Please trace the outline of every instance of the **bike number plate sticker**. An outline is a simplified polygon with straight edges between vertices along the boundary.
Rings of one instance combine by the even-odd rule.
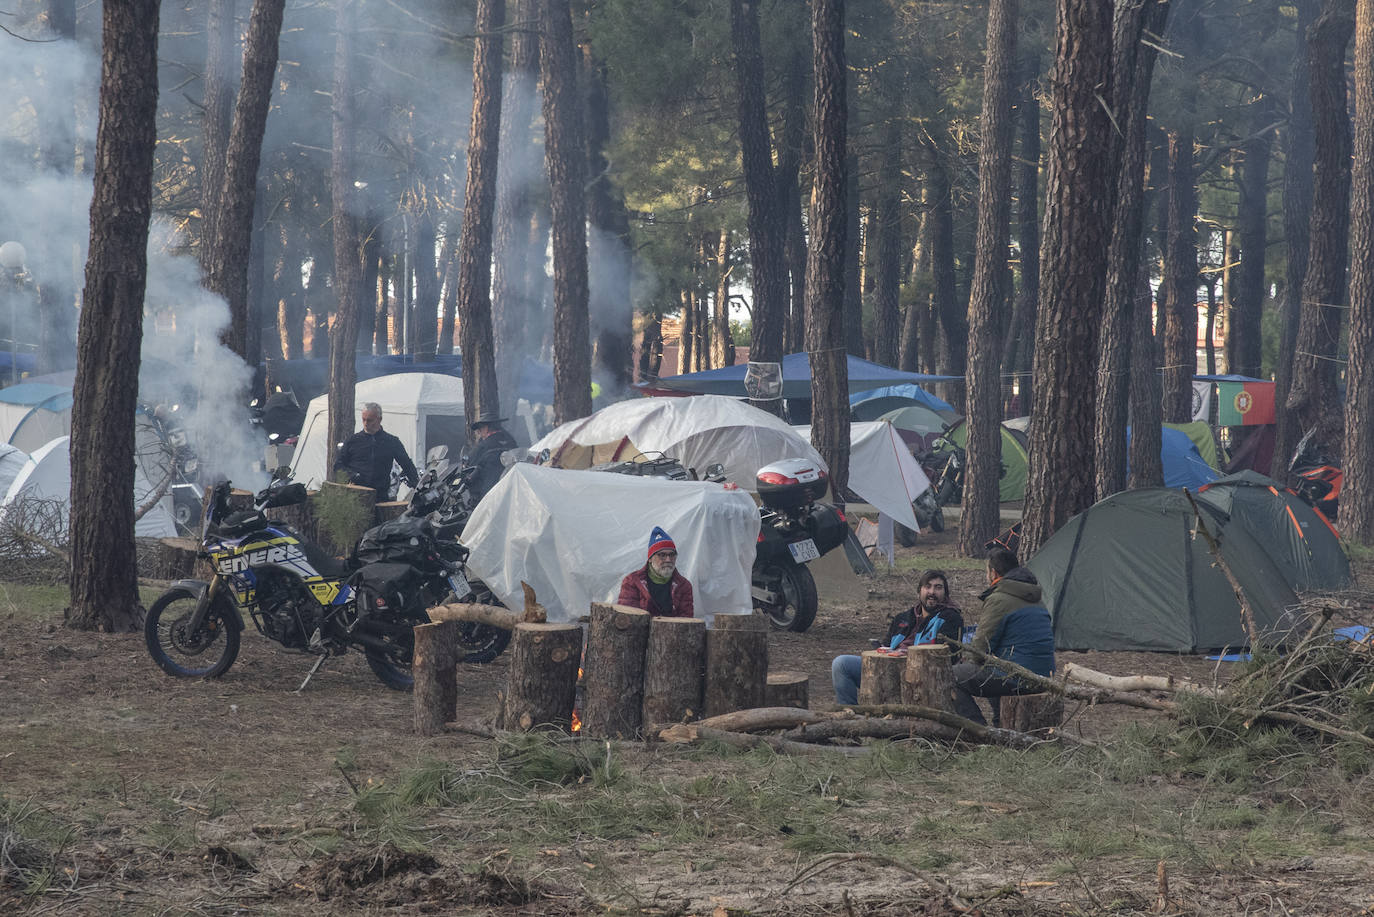
[[[453,591],[456,598],[461,599],[471,592],[471,588],[468,582],[462,573],[453,573],[448,576],[448,580],[450,587]]]
[[[808,538],[797,542],[789,543],[788,547],[794,560],[798,563],[805,563],[817,559],[821,556],[813,539]]]

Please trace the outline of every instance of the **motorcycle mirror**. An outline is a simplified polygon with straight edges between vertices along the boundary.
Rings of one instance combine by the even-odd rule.
[[[249,403],[249,408],[256,408],[261,404],[260,399],[255,397]]]
[[[429,449],[426,454],[426,460],[427,464],[435,464],[447,458],[449,449],[447,445],[439,445]]]
[[[546,447],[539,452],[538,456],[537,463],[542,465],[548,462],[552,452]]]
[[[276,444],[280,437],[280,433],[275,432],[268,435],[268,440],[269,444]]]
[[[725,472],[724,464],[720,463],[713,463],[707,466],[705,472],[707,479],[710,479],[719,476],[723,476]]]

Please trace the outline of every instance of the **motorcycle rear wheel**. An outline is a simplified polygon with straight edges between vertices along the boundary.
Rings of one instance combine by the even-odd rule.
[[[458,660],[465,663],[480,664],[490,662],[500,655],[508,646],[512,635],[511,631],[500,628],[473,622],[461,622],[458,627],[458,637],[459,649],[465,654]],[[457,601],[496,606],[502,605],[488,589],[484,587]]]
[[[146,645],[153,659],[163,671],[172,676],[184,678],[216,678],[224,674],[236,659],[240,646],[240,632],[231,616],[235,613],[221,602],[207,610],[204,621],[196,634],[187,633],[187,625],[199,601],[199,593],[188,588],[177,587],[167,591],[154,602],[147,612],[144,628]]]
[[[945,522],[942,509],[937,509],[930,519],[929,524],[932,531],[938,533],[943,532],[945,527]]]
[[[755,600],[755,605],[767,614],[773,627],[777,629],[798,632],[805,632],[814,621],[818,608],[818,597],[814,578],[805,565],[767,564],[759,567],[758,574],[770,582],[777,578],[782,594],[782,602],[778,604],[767,604]]]

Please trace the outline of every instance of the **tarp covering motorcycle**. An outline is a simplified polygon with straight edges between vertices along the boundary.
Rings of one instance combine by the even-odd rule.
[[[724,465],[726,480],[750,491],[756,490],[755,474],[760,467],[785,458],[803,458],[826,466],[811,444],[781,419],[740,401],[720,396],[705,395],[687,398],[666,397],[635,399],[611,405],[581,419],[562,424],[530,448],[534,455],[546,448],[551,451],[547,464],[559,468],[585,469],[604,462],[634,460],[645,455],[666,455],[701,473],[714,462]]]
[[[760,525],[759,509],[748,493],[709,482],[684,482],[518,464],[480,501],[461,537],[471,551],[467,564],[510,609],[523,608],[522,580],[531,584],[552,621],[571,621],[588,613],[591,602],[615,601],[622,577],[645,564],[649,535],[654,526],[661,526],[677,544],[679,570],[693,583],[696,617],[752,612],[750,577]]]

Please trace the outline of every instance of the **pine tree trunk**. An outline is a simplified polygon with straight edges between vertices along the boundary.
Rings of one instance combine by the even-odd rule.
[[[846,221],[844,311],[845,348],[848,354],[860,357],[864,356],[862,313],[862,292],[860,278],[861,241],[860,194],[858,175],[859,163],[857,155],[852,152],[848,156],[845,195]]]
[[[1196,371],[1197,355],[1197,300],[1198,274],[1196,228],[1197,200],[1194,173],[1194,132],[1190,125],[1168,133],[1169,167],[1168,230],[1162,287],[1166,296],[1164,301],[1165,359],[1163,374],[1163,415],[1166,422],[1185,423],[1192,420],[1192,378]]]
[[[967,458],[960,529],[960,549],[966,556],[984,556],[984,544],[1001,530],[999,507],[1001,467],[1001,366],[1010,282],[1008,263],[1011,202],[1011,164],[1018,0],[990,0],[986,38],[986,60],[980,134],[976,249],[969,314],[970,324],[967,346]]]
[[[723,228],[719,234],[719,240],[716,250],[715,268],[717,280],[717,284],[713,307],[711,346],[711,368],[721,368],[732,364],[733,348],[731,344],[729,322],[730,279],[731,267],[730,255],[731,230]]]
[[[365,229],[362,242],[363,263],[362,270],[362,287],[359,308],[359,325],[357,353],[372,354],[376,330],[377,310],[376,306],[381,268],[380,261],[380,238],[375,215],[369,213],[365,220]]]
[[[437,230],[433,209],[435,201],[423,199],[422,189],[417,189],[417,199],[424,208],[415,221],[415,247],[413,255],[415,279],[414,325],[415,352],[419,362],[431,362],[437,350],[440,296],[441,265],[436,261]],[[464,216],[472,207],[464,209]]]
[[[329,365],[327,468],[333,468],[338,445],[352,435],[356,427],[354,412],[356,377],[356,341],[358,330],[357,314],[361,283],[361,253],[354,215],[354,109],[352,103],[354,90],[352,41],[358,0],[338,0],[332,105],[333,125],[332,140],[331,186],[334,244],[333,292],[336,298],[335,322],[330,336]],[[317,259],[311,285],[323,280]],[[316,340],[323,332],[317,316]]]
[[[599,268],[590,278],[590,296],[595,365],[603,382],[612,392],[627,392],[632,379],[631,355],[633,314],[631,288],[632,260],[629,218],[622,193],[612,180],[606,151],[611,141],[610,104],[604,64],[593,57],[591,46],[588,42],[584,47],[584,72],[587,77],[587,105],[589,182],[587,191],[588,223],[594,230],[589,241],[589,248],[593,261]]]
[[[75,325],[78,315],[75,306],[80,284],[77,273],[71,268],[76,241],[64,228],[63,214],[46,208],[34,217],[40,244],[34,254],[44,263],[52,263],[53,269],[38,275],[39,345],[35,360],[35,373],[44,374],[72,368],[75,364]],[[44,169],[53,177],[69,178],[75,170],[76,134],[76,111],[73,99],[56,92],[50,100],[33,99],[39,136],[39,155]],[[48,0],[38,18],[45,37],[55,42],[74,42],[76,37],[76,0]],[[53,63],[53,69],[66,65],[59,56]]]
[[[541,69],[544,90],[543,103],[546,138],[546,161],[551,183],[554,284],[554,412],[556,424],[586,416],[592,412],[591,390],[585,195],[584,190],[584,151],[581,127],[581,103],[578,96],[574,44],[568,0],[550,0],[541,9]]]
[[[931,226],[931,252],[933,310],[938,320],[942,334],[942,342],[939,372],[943,374],[964,375],[968,331],[967,312],[958,299],[955,254],[952,188],[949,167],[940,148],[931,146],[927,175],[929,195],[927,221]]]
[[[72,562],[67,626],[82,630],[129,631],[138,626],[140,607],[134,537],[134,429],[130,421],[136,408],[145,288],[158,96],[157,61],[159,10],[158,0],[105,0],[102,10],[102,69],[89,242],[78,342],[78,359],[72,406],[70,539]]]
[[[784,353],[794,353],[805,348],[805,313],[807,244],[803,221],[803,205],[799,175],[804,154],[806,124],[805,93],[808,70],[806,51],[800,41],[792,55],[785,86],[783,126],[777,174],[779,208],[785,223],[784,253],[790,280],[789,312],[786,323]]]
[[[1017,236],[1019,252],[1019,285],[1004,351],[1003,371],[1017,373],[1020,413],[1027,413],[1032,399],[1032,370],[1034,351],[1034,334],[1039,293],[1040,231],[1039,193],[1040,151],[1040,105],[1035,96],[1036,85],[1041,75],[1038,50],[1033,47],[1023,49],[1017,107],[1019,150],[1015,165],[1017,213]]]
[[[502,91],[502,31],[505,20],[505,0],[477,0],[473,73],[473,100],[461,238],[458,247],[458,280],[457,311],[463,363],[464,404],[469,424],[481,413],[499,411],[490,287]]]
[[[919,355],[921,317],[929,309],[929,295],[918,297],[908,305],[903,315],[902,340],[898,368],[906,373],[919,371],[920,362]],[[926,243],[925,221],[923,216],[916,226],[915,233],[916,240],[913,247],[911,262],[910,283],[918,285],[929,271],[928,247]]]
[[[1317,428],[1316,440],[1333,451],[1342,445],[1343,416],[1336,384],[1336,361],[1342,326],[1349,234],[1352,143],[1346,103],[1345,51],[1354,28],[1355,0],[1323,0],[1322,11],[1309,32],[1308,46],[1315,148],[1308,265],[1302,289],[1302,312],[1293,360],[1292,383],[1284,409],[1303,431]]]
[[[845,209],[847,117],[846,68],[844,34],[845,0],[815,0],[812,10],[813,66],[815,85],[815,174],[809,223],[811,231],[807,271],[807,345],[812,373],[812,442],[829,467],[833,493],[842,494],[848,483],[850,441],[847,360],[844,344],[845,269],[844,262],[847,217]]]
[[[1344,537],[1362,545],[1374,544],[1374,0],[1357,0],[1355,44],[1355,123],[1352,185],[1349,360],[1346,381],[1344,456],[1344,482],[1339,504],[1339,527]]]
[[[899,309],[901,260],[903,244],[903,208],[901,200],[901,159],[902,145],[901,120],[893,114],[889,122],[882,153],[883,161],[876,208],[877,244],[874,296],[874,362],[895,368],[899,361],[899,346],[901,334]]]
[[[202,155],[199,169],[201,217],[200,230],[200,256],[203,268],[210,251],[214,248],[217,218],[224,183],[223,178],[234,109],[234,77],[236,69],[237,27],[235,20],[236,0],[209,0],[206,10],[207,51],[205,60],[202,123]]]
[[[441,283],[439,327],[436,354],[453,354],[455,350],[458,287],[459,281],[458,257],[459,229],[454,225],[455,221],[451,217],[446,223],[444,238],[439,264],[443,272]]]
[[[520,623],[512,633],[509,675],[500,715],[501,727],[515,732],[547,727],[565,731],[570,730],[583,643],[581,627],[576,624],[543,623]]]
[[[1112,193],[1117,164],[1112,161],[1112,126],[1100,99],[1101,87],[1110,85],[1112,7],[1093,0],[1058,0],[1056,61],[1051,78],[1052,119],[1046,187],[1046,210],[1040,279],[1041,299],[1037,315],[1035,368],[1029,470],[1021,554],[1030,557],[1068,518],[1093,503],[1094,409],[1096,395],[1097,333],[1105,287],[1106,245],[1112,220]]]
[[[1239,268],[1234,270],[1234,287],[1231,297],[1231,316],[1227,327],[1228,365],[1229,372],[1258,377],[1262,369],[1262,341],[1261,324],[1266,287],[1265,277],[1268,215],[1268,176],[1273,144],[1272,126],[1277,119],[1271,102],[1267,96],[1252,102],[1251,135],[1244,143],[1237,210],[1237,235],[1241,255]]]

